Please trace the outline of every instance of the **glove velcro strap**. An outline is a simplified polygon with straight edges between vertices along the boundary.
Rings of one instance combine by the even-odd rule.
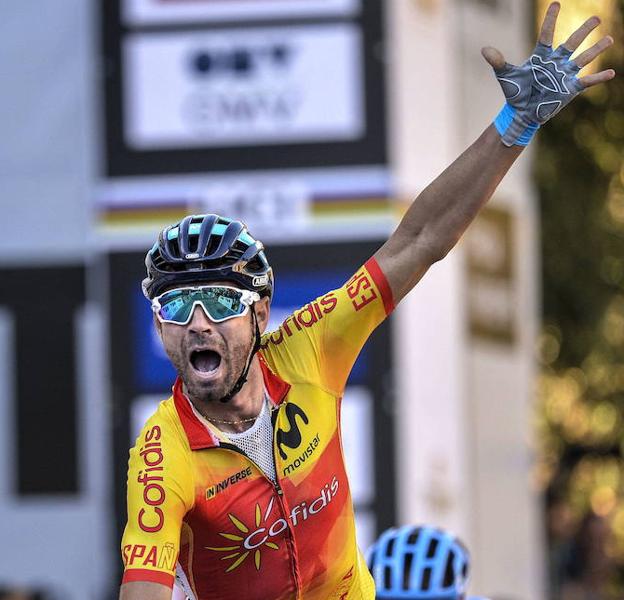
[[[501,136],[503,143],[507,146],[518,145],[527,146],[539,128],[539,124],[534,122],[525,122],[513,107],[506,103],[494,121],[494,125]]]

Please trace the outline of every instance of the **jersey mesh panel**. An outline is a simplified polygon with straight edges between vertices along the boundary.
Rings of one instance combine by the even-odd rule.
[[[271,420],[271,414],[268,406],[268,402],[265,398],[261,412],[259,416],[252,427],[246,431],[238,434],[228,433],[226,434],[232,443],[246,454],[263,472],[273,483],[277,483],[275,463],[272,447],[273,430]]]

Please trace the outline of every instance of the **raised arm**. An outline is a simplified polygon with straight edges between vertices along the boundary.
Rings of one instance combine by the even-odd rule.
[[[482,55],[493,68],[507,101],[494,123],[457,159],[422,192],[411,205],[394,233],[374,256],[387,279],[396,304],[414,287],[433,263],[445,257],[489,198],[538,128],[557,113],[584,89],[612,79],[616,73],[611,69],[581,78],[575,77],[580,69],[592,61],[614,42],[609,35],[572,60],[570,56],[600,23],[599,17],[591,17],[560,47],[553,51],[552,44],[556,22],[560,7],[559,2],[553,2],[548,8],[537,45],[531,57],[520,67],[507,63],[500,52],[493,48],[483,48]]]

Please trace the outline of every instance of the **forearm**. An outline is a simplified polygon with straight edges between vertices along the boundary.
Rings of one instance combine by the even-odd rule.
[[[431,249],[431,259],[438,260],[443,258],[452,248],[483,206],[489,199],[502,179],[519,156],[524,147],[520,146],[507,147],[501,141],[500,136],[493,126],[489,126],[484,132],[467,150],[422,192],[409,209],[399,227],[402,235],[413,240],[417,236],[421,238],[418,242]]]
[[[171,600],[172,594],[171,588],[160,584],[148,582],[132,582],[121,585],[119,600]]]
[[[453,247],[482,207],[492,195],[498,184],[521,153],[523,146],[506,147],[502,142],[500,136],[494,127],[490,126],[476,141],[417,197],[408,210],[397,229],[385,245],[376,253],[376,258],[387,277],[396,301],[400,300],[418,281],[433,263],[443,258]]]

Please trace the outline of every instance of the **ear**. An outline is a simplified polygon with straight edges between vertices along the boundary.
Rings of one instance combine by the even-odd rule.
[[[268,325],[270,314],[270,305],[268,297],[264,297],[259,301],[257,301],[254,305],[255,312],[258,325],[261,334],[264,333]]]

